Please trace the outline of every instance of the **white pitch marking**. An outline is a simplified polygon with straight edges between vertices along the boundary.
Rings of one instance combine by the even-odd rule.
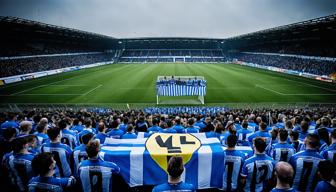
[[[81,95],[86,95],[101,87],[104,85],[99,84],[101,85],[99,85],[96,87]]]
[[[334,94],[330,94],[326,93],[328,94],[320,93],[315,93],[299,94],[288,94],[279,92],[272,89],[263,87],[264,86],[257,85],[255,86],[266,90],[267,90],[271,92],[276,93],[280,95],[288,96],[292,96],[299,95],[297,96],[302,95],[336,95],[336,93]]]
[[[255,86],[263,89],[268,91],[281,95],[285,95],[283,93],[270,89],[264,87],[257,84]]]

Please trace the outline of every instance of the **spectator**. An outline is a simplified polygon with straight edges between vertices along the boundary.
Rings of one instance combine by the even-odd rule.
[[[223,190],[226,191],[237,191],[239,186],[238,187],[239,181],[239,175],[241,171],[241,169],[244,163],[245,158],[245,154],[240,151],[235,149],[235,147],[237,143],[237,136],[235,135],[229,135],[227,139],[227,148],[225,151],[225,169],[223,181]]]
[[[293,146],[287,143],[288,135],[288,134],[287,130],[283,129],[280,129],[278,135],[279,141],[280,142],[272,145],[270,154],[269,154],[275,161],[276,162],[282,161],[287,162],[289,161],[290,157],[294,155],[296,151]]]
[[[147,132],[150,133],[154,133],[159,132],[163,129],[162,128],[158,126],[159,122],[160,121],[156,118],[155,117],[152,121],[152,125],[153,123],[152,127],[148,128]]]
[[[79,139],[81,140],[81,144],[74,149],[73,155],[74,163],[74,167],[73,171],[75,176],[78,176],[78,169],[80,162],[84,161],[84,160],[88,159],[88,156],[86,151],[86,147],[89,142],[94,138],[94,134],[92,133],[88,133],[84,135]]]
[[[55,174],[59,177],[70,177],[72,173],[71,169],[71,165],[72,149],[67,145],[61,143],[61,140],[62,136],[61,131],[59,128],[55,127],[56,128],[50,128],[48,131],[48,136],[50,139],[50,143],[46,143],[42,145],[41,150],[41,152],[51,152],[54,156],[54,158],[56,162],[58,172]]]
[[[292,144],[291,144],[294,148],[296,152],[299,152],[303,145],[303,142],[299,140],[299,133],[296,131],[292,131],[290,134],[290,140]]]
[[[106,134],[108,135],[106,136],[111,137],[115,139],[121,139],[122,135],[123,137],[124,132],[118,128],[119,124],[115,119],[110,125],[110,127],[113,129]]]
[[[248,137],[249,142],[252,143],[253,139],[257,137],[261,137],[265,138],[266,144],[268,145],[271,141],[271,136],[266,129],[267,128],[267,124],[263,122],[262,121],[259,125],[259,131],[257,131]]]
[[[28,141],[26,137],[18,137],[13,140],[13,158],[9,158],[8,165],[10,171],[10,175],[12,178],[16,187],[17,187],[18,191],[26,191],[29,180],[33,177],[32,165],[31,164],[34,157],[34,155],[28,152],[29,144],[28,146]]]
[[[86,151],[88,155],[88,159],[81,162],[79,166],[79,175],[82,185],[82,190],[85,192],[93,191],[97,191],[108,192],[112,187],[112,177],[113,173],[117,174],[120,172],[120,168],[116,164],[109,162],[104,161],[97,156],[100,150],[100,146],[99,141],[95,140],[91,140],[86,147]],[[104,178],[101,177],[104,176]]]
[[[335,156],[336,152],[336,129],[334,129],[331,133],[330,137],[331,139],[331,145],[329,146],[324,150],[320,153],[322,157],[323,156],[326,159],[331,161],[335,164],[336,164],[336,160]]]
[[[271,192],[295,192],[295,190],[290,186],[293,180],[294,172],[293,168],[289,163],[280,161],[280,162],[277,163],[275,167],[275,174],[277,179],[277,183],[275,188],[273,188]]]
[[[304,142],[306,149],[293,155],[290,159],[290,163],[293,167],[295,172],[295,175],[293,184],[293,188],[298,191],[311,191],[314,189],[313,180],[317,171],[316,168],[319,162],[323,160],[323,157],[318,154],[317,149],[319,145],[319,139],[317,135],[313,134],[308,134]]]
[[[54,169],[56,168],[56,162],[53,157],[52,153],[44,152],[46,153],[41,153],[35,156],[33,160],[32,161],[32,166],[34,171],[38,176],[31,179],[28,186],[29,190],[33,192],[42,191],[56,192],[63,191],[63,188],[69,187],[74,185],[76,181],[74,177],[72,176],[65,178],[53,177],[54,173]]]
[[[168,176],[168,182],[157,186],[153,188],[152,192],[169,191],[179,191],[190,192],[194,192],[196,191],[192,184],[184,183],[186,182],[181,181],[181,174],[182,174],[184,170],[183,161],[182,157],[176,156],[172,156],[169,160],[167,168]]]
[[[199,129],[193,126],[194,124],[194,119],[192,118],[191,117],[188,121],[188,125],[186,129],[185,130],[186,133],[198,133],[199,131]]]
[[[176,131],[178,133],[184,133],[185,132],[185,128],[181,125],[181,121],[179,117],[176,117],[175,120],[175,125],[173,127]]]
[[[74,149],[78,144],[77,136],[74,132],[70,130],[71,122],[70,118],[64,118],[58,122],[58,125],[61,130],[62,135],[61,142],[62,143],[67,145],[72,149]]]
[[[324,161],[320,161],[318,165],[318,173],[322,181],[318,182],[318,183],[314,191],[316,192],[323,191],[335,191],[336,189],[336,185],[332,185],[331,183],[335,174],[336,174],[336,169],[335,164],[328,160]]]
[[[252,131],[247,129],[248,127],[248,121],[246,120],[245,119],[242,123],[242,129],[241,129],[237,131],[238,139],[238,145],[241,146],[250,146],[249,142],[248,141],[248,137],[254,133]]]
[[[24,136],[30,134],[30,133],[32,129],[32,123],[29,121],[24,121],[20,122],[20,134],[19,132],[18,137],[20,136]]]
[[[127,132],[122,136],[122,139],[136,139],[137,137],[138,136],[134,133],[135,129],[134,131],[134,126],[132,124],[128,124],[127,128]]]
[[[106,133],[107,128],[106,127],[104,122],[102,120],[100,123],[99,121],[98,128],[98,134],[95,135],[95,138],[99,140],[101,144],[104,144],[105,140],[108,136]]]
[[[268,182],[272,177],[274,166],[274,160],[270,157],[265,154],[266,144],[265,138],[261,137],[256,137],[253,141],[254,156],[246,160],[243,166],[241,174],[242,179],[242,183],[244,187],[244,191],[263,191],[261,190],[267,188],[267,184]],[[259,125],[266,128],[266,126],[262,125],[262,123]]]

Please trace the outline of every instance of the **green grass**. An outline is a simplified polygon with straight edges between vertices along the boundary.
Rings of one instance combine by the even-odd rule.
[[[272,72],[264,70],[231,64],[115,64],[105,66],[60,74],[27,81],[0,87],[0,103],[4,104],[13,103],[55,103],[88,104],[111,103],[147,103],[152,104],[156,103],[155,84],[157,76],[162,75],[190,76],[197,75],[204,76],[207,81],[207,94],[205,98],[205,104],[242,103],[336,103],[336,85],[300,77]],[[177,100],[180,98],[169,97],[164,99]]]

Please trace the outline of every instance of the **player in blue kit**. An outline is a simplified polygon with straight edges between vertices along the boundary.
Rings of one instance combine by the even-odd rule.
[[[254,133],[250,130],[248,130],[248,122],[245,120],[244,120],[241,125],[242,129],[241,129],[237,131],[238,141],[238,145],[241,146],[250,146],[250,144],[248,140],[248,137]]]
[[[54,192],[62,192],[64,188],[69,187],[74,185],[76,181],[73,176],[66,178],[53,177],[54,173],[54,169],[56,168],[56,162],[53,158],[53,154],[46,152],[47,153],[42,153],[35,156],[32,162],[33,171],[39,175],[37,177],[33,177],[29,182],[28,188],[29,192],[39,192],[43,191]]]
[[[61,142],[62,143],[67,145],[72,149],[73,149],[78,145],[78,141],[77,136],[74,132],[70,130],[71,120],[68,118],[67,118],[60,120],[58,123],[58,125],[61,130],[62,135]]]
[[[335,164],[328,160],[324,161],[320,161],[318,165],[318,175],[320,176],[321,180],[316,186],[314,191],[316,192],[323,191],[336,191],[336,185],[333,186],[332,184],[334,175],[336,174],[335,170],[336,170]]]
[[[271,138],[272,138],[268,131],[267,130],[267,124],[263,122],[262,121],[259,125],[259,131],[257,131],[248,137],[248,141],[252,144],[253,139],[257,137],[262,137],[264,138],[267,145],[271,142]]]
[[[227,139],[227,148],[225,151],[225,172],[223,178],[223,190],[228,192],[231,191],[237,191],[239,182],[238,180],[241,169],[245,159],[245,154],[235,149],[235,145],[237,144],[237,136],[235,135],[229,135]]]
[[[253,145],[255,155],[250,158],[246,160],[243,166],[241,174],[242,178],[242,184],[246,186],[244,186],[244,191],[261,191],[265,188],[267,187],[267,182],[272,178],[274,166],[274,160],[270,157],[265,154],[265,150],[267,145],[265,139],[261,137],[254,138]]]
[[[163,192],[161,191],[170,192],[178,191],[189,192],[196,192],[196,191],[193,185],[181,181],[181,174],[182,174],[184,170],[183,161],[182,157],[176,156],[172,156],[169,160],[167,168],[168,176],[168,182],[163,184],[157,185],[157,186],[153,188],[152,192]]]
[[[56,128],[50,128],[48,131],[48,135],[51,141],[50,143],[47,143],[41,146],[41,152],[51,152],[54,156],[58,170],[58,172],[56,172],[56,176],[61,177],[70,177],[72,173],[71,170],[72,152],[73,152],[71,148],[67,145],[63,144],[60,142],[62,137],[62,135],[59,128],[55,127]]]
[[[134,126],[132,124],[128,124],[126,131],[128,131],[120,138],[123,139],[137,139],[138,136],[134,133]]]
[[[295,192],[296,190],[292,189],[290,185],[292,182],[294,174],[294,171],[292,167],[289,163],[281,161],[277,163],[275,167],[275,174],[277,179],[277,183],[275,188],[273,188],[271,192]]]
[[[33,176],[33,172],[31,163],[34,157],[34,155],[28,152],[29,144],[28,146],[28,141],[26,136],[22,136],[22,137],[15,138],[12,142],[13,151],[13,155],[10,157],[8,157],[8,161],[6,162],[9,169],[10,175],[11,176],[15,186],[17,187],[18,191],[26,191],[27,189],[27,185],[29,181]]]
[[[195,119],[191,118],[189,119],[187,124],[188,124],[187,128],[184,130],[186,134],[187,133],[199,133],[199,129],[193,126],[194,124],[194,120]]]
[[[325,150],[320,153],[322,157],[323,156],[326,159],[332,161],[335,165],[336,163],[336,129],[334,129],[331,133],[330,137],[331,139],[331,145],[325,149]]]
[[[181,121],[180,118],[176,118],[175,121],[175,125],[173,127],[177,132],[178,133],[184,133],[185,132],[185,128],[181,125]]]
[[[269,156],[270,155],[275,161],[276,162],[283,161],[288,162],[291,156],[295,154],[296,151],[293,146],[287,143],[288,135],[288,134],[287,130],[283,129],[280,129],[278,134],[279,142],[280,143],[273,144],[271,148]]]
[[[108,192],[112,191],[112,177],[113,173],[119,174],[120,168],[115,164],[111,162],[106,162],[99,158],[98,154],[100,150],[100,143],[96,140],[92,140],[87,145],[86,149],[89,159],[81,162],[79,166],[79,174],[82,186],[82,190],[85,192],[97,191],[104,192]]]
[[[105,140],[108,136],[106,133],[107,127],[106,127],[104,122],[102,120],[100,123],[99,121],[98,128],[98,133],[94,136],[96,137],[94,138],[99,140],[101,144],[104,144]]]
[[[147,130],[148,133],[156,133],[162,130],[162,128],[158,126],[159,122],[160,121],[156,118],[155,117],[152,121],[152,126],[149,128]]]
[[[313,134],[308,134],[304,142],[306,149],[293,155],[290,160],[290,164],[293,166],[295,173],[294,181],[293,184],[293,188],[298,191],[311,191],[314,189],[313,182],[314,178],[316,175],[317,170],[317,166],[320,161],[324,160],[322,156],[320,155],[319,154],[317,149],[319,145],[319,139],[317,135]]]
[[[75,176],[78,176],[78,169],[80,162],[81,162],[88,159],[88,156],[86,151],[86,147],[89,142],[90,141],[94,138],[94,134],[93,133],[89,133],[87,134],[82,136],[81,138],[81,142],[82,144],[76,147],[73,152],[74,165],[74,169],[73,172]]]

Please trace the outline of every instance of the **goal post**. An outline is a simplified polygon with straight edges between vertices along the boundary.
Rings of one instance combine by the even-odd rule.
[[[156,93],[157,105],[162,104],[160,98],[160,97],[165,96],[165,97],[170,96],[168,97],[189,96],[196,96],[198,101],[202,104],[206,103],[205,102],[204,97],[206,94],[206,81],[204,77],[202,76],[159,76],[157,77],[156,86]],[[182,104],[187,104],[185,103],[179,103]]]

